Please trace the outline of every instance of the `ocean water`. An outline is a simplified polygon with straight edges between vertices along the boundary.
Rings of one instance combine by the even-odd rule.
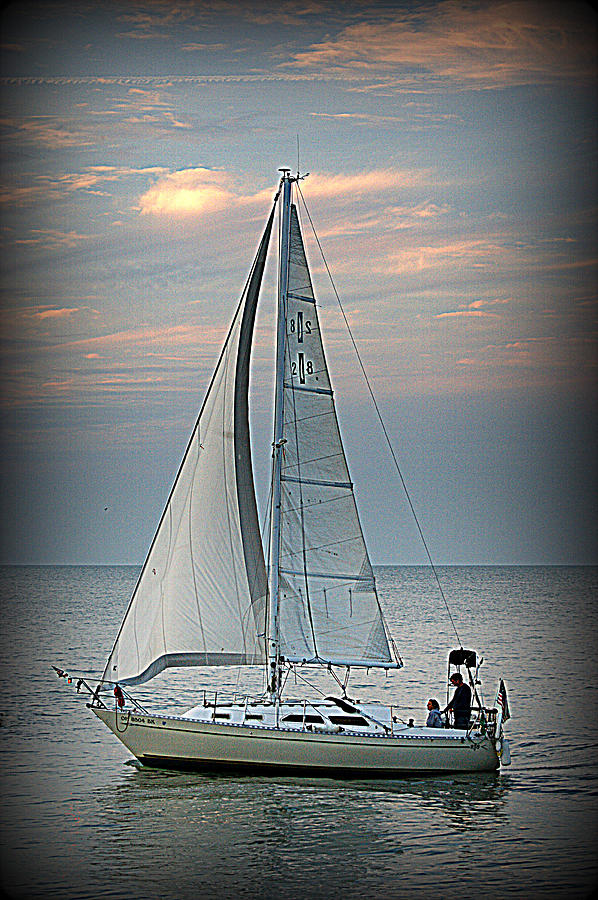
[[[509,687],[512,765],[499,773],[370,781],[194,774],[141,769],[132,764],[128,752],[85,707],[85,698],[54,676],[51,664],[76,672],[102,670],[138,572],[132,567],[18,567],[0,569],[3,631],[1,682],[2,887],[7,897],[178,900],[197,898],[361,898],[374,894],[386,898],[592,897],[597,887],[597,670],[595,634],[598,574],[594,568],[444,567],[438,570],[461,642],[486,657],[482,669],[486,699],[492,704],[499,676]],[[458,642],[428,569],[414,567],[384,567],[377,570],[381,601],[406,667],[396,674],[353,672],[348,694],[400,703],[400,715],[423,721],[428,697],[446,698],[446,654]],[[183,709],[217,686],[213,671],[189,670],[161,676],[138,693],[146,701],[153,691],[161,708]],[[261,673],[227,669],[219,673],[232,691],[261,687]],[[303,685],[289,684],[290,694],[299,695]]]

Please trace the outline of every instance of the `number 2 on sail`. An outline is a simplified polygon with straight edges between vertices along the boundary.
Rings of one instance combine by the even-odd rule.
[[[304,353],[299,352],[297,361],[292,361],[291,368],[291,372],[294,377],[299,376],[299,384],[305,384],[305,375],[313,375],[313,362],[309,359],[306,363]]]

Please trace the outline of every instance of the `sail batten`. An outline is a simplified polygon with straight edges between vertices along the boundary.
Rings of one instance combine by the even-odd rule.
[[[293,575],[306,576],[310,578],[341,580],[347,583],[358,582],[363,582],[372,583],[372,579],[367,576],[359,576],[354,574],[310,571],[296,570],[280,568],[280,573],[288,575]]]
[[[314,297],[310,297],[288,291],[287,293],[287,297],[294,299],[300,300],[305,302],[310,303],[315,305],[316,301]]]
[[[338,482],[319,479],[313,479],[296,477],[288,475],[283,475],[282,480],[289,482],[305,485],[311,485],[325,487],[334,487],[344,489],[353,490],[353,482]]]

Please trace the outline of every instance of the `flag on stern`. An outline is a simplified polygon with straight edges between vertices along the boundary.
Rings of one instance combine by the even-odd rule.
[[[509,708],[506,688],[503,680],[501,678],[496,697],[496,704],[500,711],[500,719],[505,723],[510,717],[510,712]]]

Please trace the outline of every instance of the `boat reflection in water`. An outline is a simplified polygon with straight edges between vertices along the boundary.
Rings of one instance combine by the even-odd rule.
[[[469,836],[489,839],[508,823],[509,778],[497,773],[375,781],[292,778],[234,777],[140,769],[115,787],[111,805],[113,819],[120,827],[107,831],[103,848],[112,856],[112,872],[139,867],[140,878],[146,877],[145,860],[162,851],[166,830],[174,853],[169,865],[169,877],[175,877],[181,897],[204,896],[224,898],[235,883],[242,884],[248,896],[264,896],[264,890],[291,897],[300,890],[313,897],[334,896],[335,885],[343,884],[346,895],[353,896],[352,882],[364,892],[377,886],[387,897],[404,896],[411,883],[422,889],[428,864],[434,880],[442,879],[443,856],[451,870],[446,877],[464,877],[467,884],[474,866],[479,876],[482,864],[475,857],[467,862]],[[152,825],[139,859],[140,843],[135,809]],[[129,841],[136,849],[136,859],[128,859]],[[492,884],[493,872],[488,872],[488,884]]]

